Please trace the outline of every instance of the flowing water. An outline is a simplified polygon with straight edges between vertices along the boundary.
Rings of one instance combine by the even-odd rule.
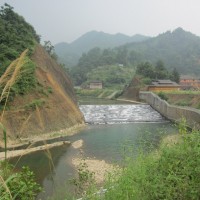
[[[136,149],[143,144],[143,148],[147,150],[149,146],[157,147],[161,138],[169,134],[173,134],[177,131],[174,126],[148,105],[81,105],[80,108],[84,115],[86,122],[90,124],[86,129],[73,136],[64,138],[73,142],[79,140],[83,140],[82,152],[85,158],[91,158],[100,160],[104,160],[109,163],[113,163],[120,162],[122,158],[124,146],[132,146]],[[72,158],[76,157],[79,150],[75,149],[70,145],[65,145],[67,146],[58,147],[51,149],[51,154],[54,168],[52,173],[52,166],[48,157],[44,152],[37,152],[29,155],[23,156],[17,166],[19,168],[24,165],[29,165],[32,170],[36,173],[37,180],[41,183],[46,193],[39,194],[38,199],[47,199],[48,196],[52,196],[55,191],[59,188],[63,188],[68,180],[74,177],[75,171],[74,167],[72,164]],[[15,163],[16,159],[11,162]],[[64,199],[64,196],[59,198]],[[60,195],[62,196],[61,192],[60,190]],[[69,187],[68,183],[67,187]]]

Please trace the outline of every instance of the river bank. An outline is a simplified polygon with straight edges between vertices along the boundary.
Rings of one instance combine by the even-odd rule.
[[[51,148],[68,144],[69,146],[70,142],[71,141],[63,140],[63,137],[70,136],[71,136],[77,133],[85,128],[87,126],[84,124],[80,124],[70,128],[59,130],[61,131],[52,132],[45,134],[33,136],[32,137],[22,138],[14,140],[8,140],[7,147],[8,151],[7,152],[7,158],[22,156],[31,153],[39,151],[43,151]],[[3,160],[5,156],[3,142],[1,142],[0,147],[1,150],[0,155],[0,160]],[[61,140],[62,141],[57,141],[57,140]]]
[[[95,158],[95,157],[92,158],[88,157],[84,157],[84,152],[83,148],[84,142],[83,140],[78,140],[74,142],[71,145],[73,148],[78,150],[77,154],[72,159],[72,163],[77,171],[80,166],[80,165],[84,163],[84,165],[87,168],[83,170],[87,170],[94,175],[94,178],[97,184],[101,184],[104,182],[106,174],[109,172],[113,171],[117,166],[115,166],[112,164],[108,163],[104,160],[100,160]]]

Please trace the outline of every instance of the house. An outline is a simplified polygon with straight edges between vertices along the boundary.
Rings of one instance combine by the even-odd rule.
[[[175,82],[174,82],[170,80],[155,80],[157,81],[153,81],[151,84],[151,85],[148,86],[148,91],[158,92],[163,91],[171,91],[180,90],[180,85]]]
[[[89,87],[91,89],[102,89],[103,88],[103,84],[102,81],[91,81]]]
[[[181,76],[180,81],[181,88],[185,90],[190,89],[200,89],[200,79],[195,78],[190,76]]]

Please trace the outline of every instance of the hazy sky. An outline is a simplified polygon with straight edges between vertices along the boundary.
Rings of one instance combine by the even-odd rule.
[[[128,35],[141,34],[151,36],[155,36],[168,30],[173,30],[178,27],[180,27],[195,34],[200,36],[200,0],[0,0],[0,5],[7,3],[14,7],[16,12],[24,17],[28,22],[34,26],[38,34],[42,36],[42,40],[49,40],[54,44],[61,42],[71,42],[87,32],[93,30],[101,31],[113,34],[120,32]]]

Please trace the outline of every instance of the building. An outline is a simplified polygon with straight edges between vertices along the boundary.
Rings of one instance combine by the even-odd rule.
[[[102,89],[103,88],[103,84],[102,81],[91,81],[89,87],[91,89]]]
[[[157,81],[153,81],[151,84],[151,85],[148,86],[148,91],[158,92],[163,91],[171,91],[180,90],[180,85],[175,82],[174,82],[170,80],[155,80]]]
[[[187,89],[200,89],[200,79],[195,78],[190,76],[181,76],[180,81],[181,88],[186,90]]]

